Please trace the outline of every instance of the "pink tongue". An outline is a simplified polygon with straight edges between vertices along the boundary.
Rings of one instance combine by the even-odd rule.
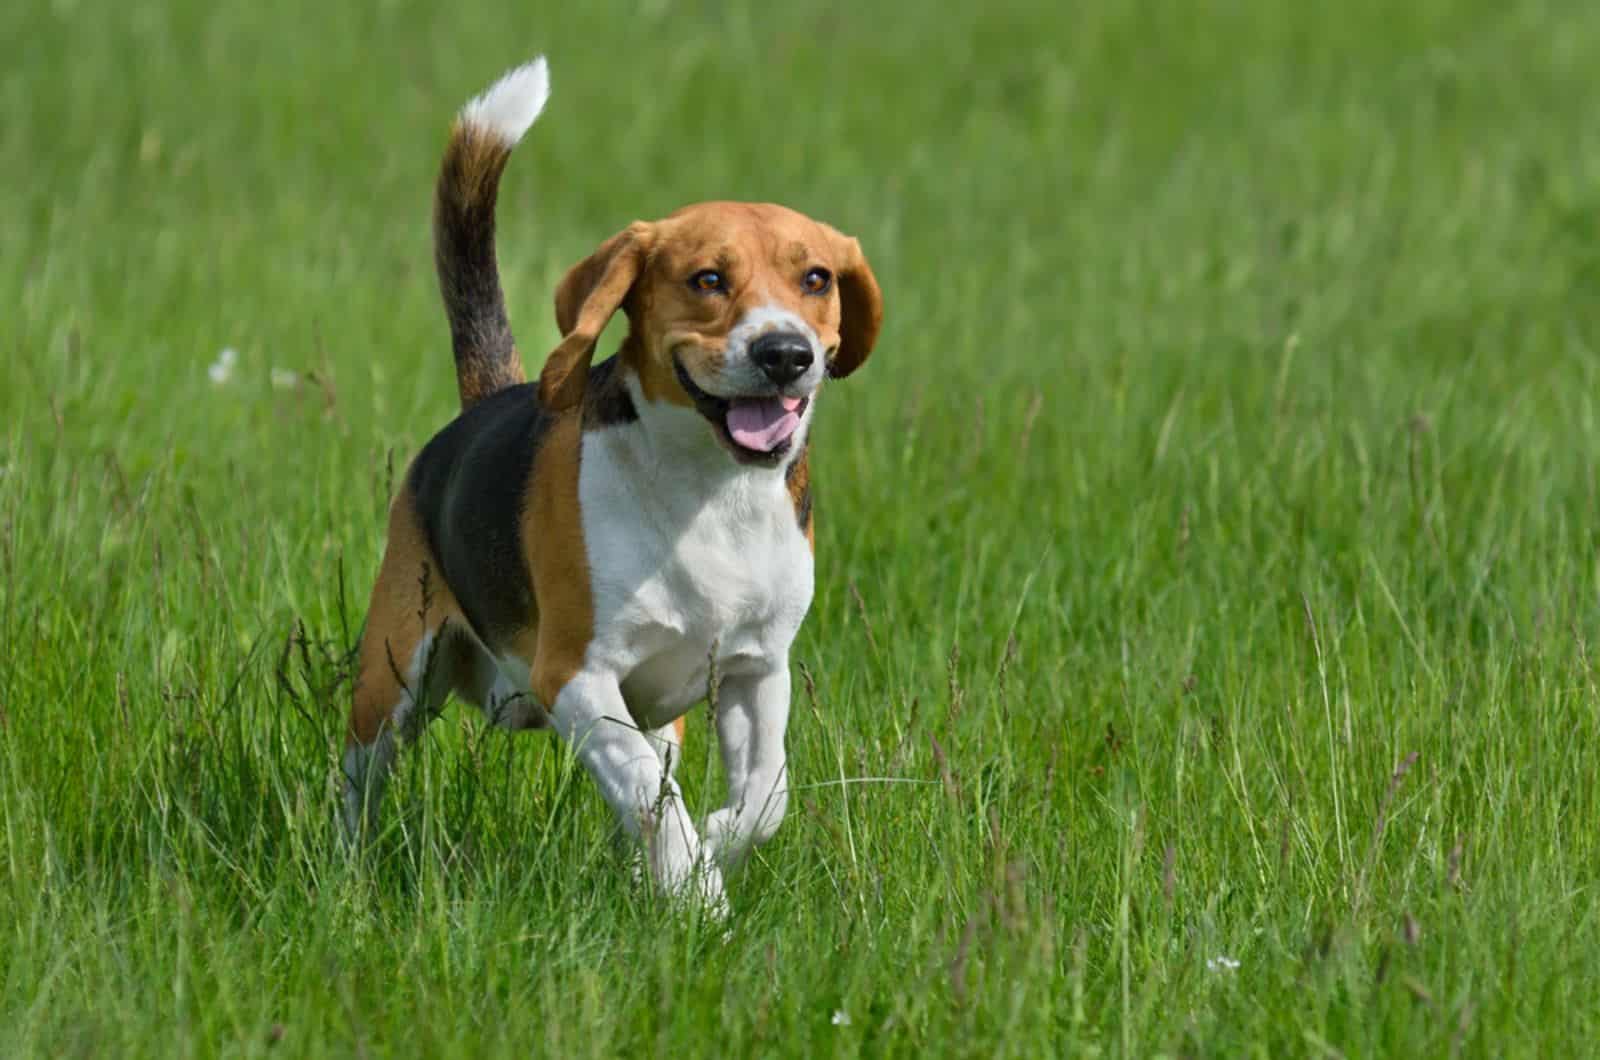
[[[798,428],[800,421],[798,411],[802,400],[798,398],[777,397],[762,399],[739,399],[732,401],[726,416],[726,424],[733,439],[740,445],[757,451],[770,452],[788,438]]]

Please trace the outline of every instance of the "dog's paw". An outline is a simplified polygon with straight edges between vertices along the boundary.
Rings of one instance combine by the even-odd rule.
[[[690,863],[671,868],[659,867],[656,878],[663,891],[677,901],[696,906],[719,919],[726,917],[728,906],[722,873],[716,863],[705,856],[703,847],[700,855]]]
[[[749,844],[741,840],[736,828],[739,816],[736,810],[728,807],[713,812],[706,820],[703,829],[702,858],[723,870],[731,871],[741,862]]]
[[[709,856],[709,849],[684,817],[676,829],[647,833],[643,842],[631,844],[631,850],[627,851],[628,868],[636,884],[647,882],[679,905],[692,906],[711,913],[719,919],[726,916],[728,909],[721,868]]]
[[[729,907],[721,872],[717,865],[708,859],[702,859],[697,864],[688,891],[688,897],[715,920],[725,920],[729,914]]]

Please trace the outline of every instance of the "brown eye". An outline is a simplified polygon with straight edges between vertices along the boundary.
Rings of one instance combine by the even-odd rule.
[[[712,269],[705,269],[695,273],[690,277],[688,282],[691,289],[703,293],[714,293],[726,290],[726,283],[723,275],[720,271]]]
[[[802,283],[804,291],[809,294],[821,295],[827,293],[832,283],[832,275],[825,269],[818,267],[807,270],[803,278]]]

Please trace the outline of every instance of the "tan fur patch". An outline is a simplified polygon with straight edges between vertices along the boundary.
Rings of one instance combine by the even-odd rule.
[[[652,402],[664,402],[688,408],[693,406],[693,401],[678,381],[674,370],[667,359],[645,356],[641,342],[631,334],[618,351],[632,369],[646,400]]]
[[[813,504],[809,460],[809,448],[801,452],[786,472],[786,485],[795,510],[797,521],[814,553],[814,532],[812,508]]]
[[[531,692],[548,710],[562,688],[582,666],[593,631],[593,603],[579,501],[579,473],[582,435],[580,410],[574,408],[552,425],[538,452],[531,471],[522,538],[529,557],[538,616],[536,623],[515,638],[512,647],[528,664],[531,672]]]
[[[358,656],[358,669],[348,727],[348,739],[364,744],[373,742],[402,700],[411,677],[407,673],[419,645],[427,634],[439,634],[434,665],[455,668],[461,664],[459,648],[448,635],[447,624],[465,628],[464,618],[431,552],[417,514],[409,486],[401,491],[391,505],[386,549],[372,595]]]

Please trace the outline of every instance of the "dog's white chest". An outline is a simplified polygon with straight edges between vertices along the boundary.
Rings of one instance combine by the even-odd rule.
[[[813,557],[780,474],[768,471],[705,476],[703,468],[641,469],[617,440],[594,434],[585,438],[580,477],[580,496],[595,610],[590,660],[616,673],[631,712],[641,724],[662,725],[705,696],[712,658],[721,673],[756,672],[786,664],[787,650],[808,609],[813,591]]]

